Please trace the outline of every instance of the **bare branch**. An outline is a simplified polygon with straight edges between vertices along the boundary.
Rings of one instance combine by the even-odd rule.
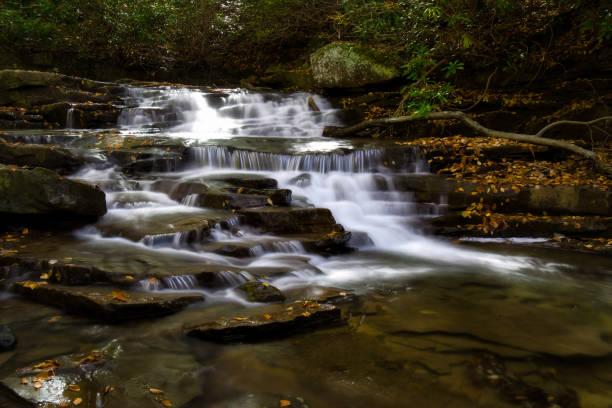
[[[325,128],[324,136],[341,138],[351,136],[368,128],[375,127],[382,127],[424,120],[457,120],[462,122],[475,131],[486,136],[494,137],[526,143],[559,148],[579,155],[592,160],[598,170],[612,176],[612,166],[600,159],[595,152],[581,147],[564,140],[558,140],[542,137],[542,134],[554,127],[563,124],[567,124],[588,126],[600,122],[607,120],[612,120],[612,117],[607,117],[599,118],[589,122],[563,121],[552,123],[534,135],[508,132],[490,129],[485,127],[471,118],[465,113],[458,111],[443,111],[439,112],[433,112],[423,116],[416,115],[408,116],[402,116],[380,119],[368,120],[346,128]]]

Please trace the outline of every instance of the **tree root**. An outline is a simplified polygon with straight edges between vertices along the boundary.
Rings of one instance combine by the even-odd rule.
[[[551,123],[534,135],[501,131],[487,128],[474,120],[462,111],[442,111],[440,112],[433,112],[423,116],[418,115],[402,116],[364,121],[352,126],[343,128],[331,127],[325,129],[324,136],[338,138],[349,137],[368,128],[377,127],[383,127],[417,121],[426,120],[459,120],[475,131],[486,136],[500,138],[519,142],[545,146],[559,148],[591,160],[597,170],[612,177],[612,166],[592,151],[563,140],[552,139],[543,137],[544,133],[554,127],[562,125],[579,125],[588,127],[600,122],[612,121],[612,115],[586,122],[572,121],[562,121]]]

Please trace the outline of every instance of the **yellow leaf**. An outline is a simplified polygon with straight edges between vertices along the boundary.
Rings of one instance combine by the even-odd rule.
[[[121,291],[112,291],[111,295],[112,299],[118,301],[123,302],[127,302],[129,297],[127,294]]]
[[[291,401],[287,400],[280,400],[279,403],[279,407],[282,408],[288,407],[292,406],[292,405]]]
[[[263,315],[264,319],[267,320],[271,320],[272,318],[272,316],[271,315],[266,313],[266,314]]]
[[[40,382],[35,382],[33,385],[33,386],[35,389],[39,389],[42,388],[42,383]]]
[[[29,379],[27,377],[23,377],[20,379],[20,383],[25,385],[29,383]]]
[[[49,273],[44,273],[40,275],[40,279],[44,280],[48,280],[50,276],[49,277]]]
[[[164,400],[162,400],[161,403],[164,407],[168,408],[172,408],[173,407],[173,403],[170,400],[166,399]]]
[[[77,399],[73,400],[73,404],[76,406],[80,405],[83,401],[82,398],[75,398]]]
[[[149,392],[154,395],[159,395],[165,393],[161,390],[156,388],[149,388]]]
[[[46,360],[42,362],[33,366],[32,369],[35,370],[51,370],[56,368],[59,367],[59,363],[55,360]]]
[[[311,313],[307,311],[306,311],[302,313],[302,316],[307,317],[311,316]]]
[[[233,317],[233,320],[240,321],[244,321],[248,320],[248,318],[246,317],[235,316],[237,317]]]

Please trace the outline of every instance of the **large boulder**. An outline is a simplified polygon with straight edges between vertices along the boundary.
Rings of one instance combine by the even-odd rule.
[[[84,164],[84,160],[74,155],[68,150],[52,146],[41,145],[13,144],[5,143],[0,140],[0,163],[5,164],[21,166],[40,167],[58,171],[65,171],[69,172],[75,170]]]
[[[376,84],[392,80],[399,76],[398,70],[381,62],[373,52],[353,43],[337,42],[327,45],[313,53],[310,58],[313,76],[316,86],[323,88],[353,88]]]
[[[69,221],[73,223],[88,222],[96,219],[107,213],[105,195],[100,189],[90,185],[64,178],[49,170],[41,168],[27,169],[0,165],[0,218],[9,221],[43,222],[53,224],[60,221]]]

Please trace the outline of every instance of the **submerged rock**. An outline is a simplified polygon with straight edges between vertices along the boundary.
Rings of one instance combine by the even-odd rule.
[[[246,294],[247,298],[250,302],[259,302],[263,303],[274,302],[280,302],[285,300],[285,297],[279,289],[266,282],[256,281],[249,281],[238,287],[238,289]]]
[[[4,164],[21,166],[36,167],[40,167],[58,171],[73,171],[84,164],[84,159],[77,157],[68,150],[52,146],[28,144],[13,144],[5,143],[0,140],[0,163]]]
[[[301,301],[286,305],[271,306],[261,310],[261,314],[244,317],[238,316],[186,326],[184,329],[187,335],[203,340],[222,343],[239,342],[252,342],[285,337],[318,328],[339,325],[343,323],[341,310],[333,305],[321,304],[315,302]]]
[[[0,325],[0,352],[11,350],[15,347],[17,341],[16,337],[12,331],[8,326],[4,325]]]
[[[10,221],[41,222],[47,224],[56,224],[62,221],[74,223],[89,222],[97,219],[106,213],[105,193],[93,186],[64,178],[49,170],[41,168],[37,168],[30,170],[0,165],[0,217]]]
[[[336,42],[327,45],[311,55],[310,60],[315,84],[322,88],[355,88],[385,82],[397,78],[399,74],[398,70],[381,62],[373,52],[353,43]]]
[[[34,301],[63,308],[69,313],[82,314],[91,318],[114,322],[151,317],[159,317],[177,312],[190,304],[203,301],[205,296],[197,293],[186,293],[176,294],[137,292],[124,292],[109,286],[72,286],[52,285],[42,282],[23,281],[15,284],[14,291]]]

